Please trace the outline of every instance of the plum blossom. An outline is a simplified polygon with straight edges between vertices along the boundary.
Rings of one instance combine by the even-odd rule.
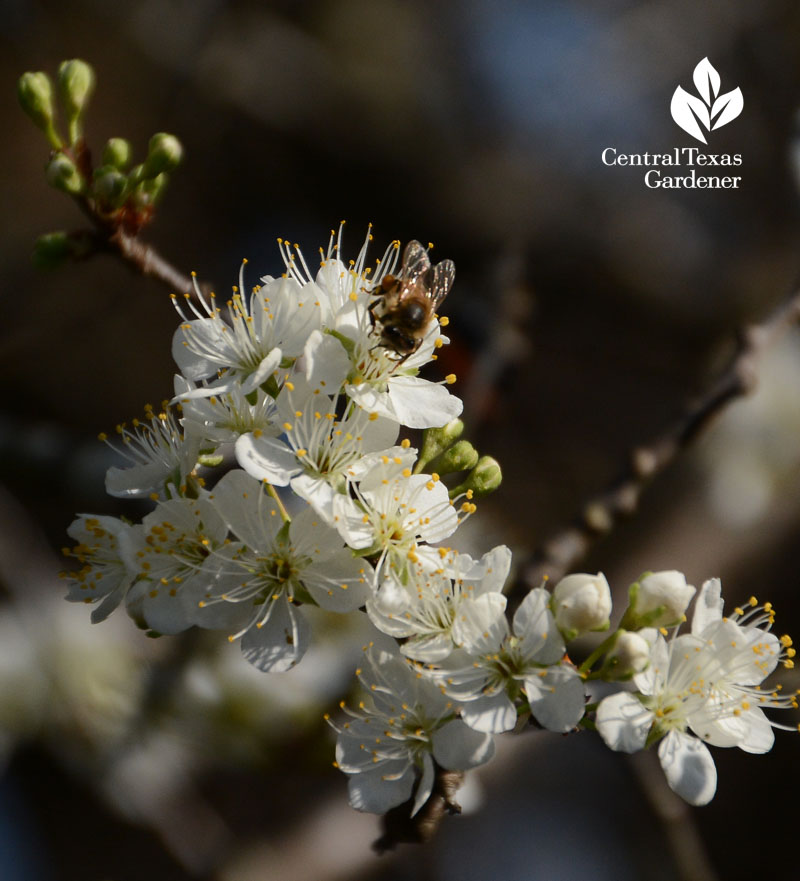
[[[717,776],[713,759],[705,743],[722,747],[736,746],[749,753],[765,753],[773,746],[773,727],[782,727],[768,718],[763,709],[797,707],[796,694],[781,695],[779,689],[767,691],[760,684],[782,660],[789,667],[794,653],[789,637],[777,637],[769,631],[774,616],[770,605],[761,607],[752,599],[749,610],[737,609],[732,616],[724,617],[719,578],[705,582],[696,602],[690,632],[666,639],[663,633],[652,630],[646,635],[652,640],[650,667],[632,678],[638,693],[620,692],[602,700],[597,711],[597,727],[605,743],[614,750],[633,753],[660,740],[658,754],[670,788],[694,806],[708,803],[716,791]]]
[[[563,661],[565,645],[550,608],[550,593],[542,587],[531,590],[514,615],[512,632],[505,614],[505,596],[488,592],[460,607],[459,638],[462,646],[440,664],[429,668],[430,673],[440,682],[448,695],[461,702],[461,719],[477,730],[497,733],[513,729],[517,720],[516,700],[524,693],[529,703],[532,715],[543,727],[564,733],[572,729],[584,715],[585,695],[582,678],[575,668]]]
[[[283,519],[277,505],[268,495],[263,485],[239,469],[224,476],[209,496],[218,512],[239,541],[228,543],[216,552],[209,565],[215,572],[214,581],[197,592],[198,610],[195,623],[214,629],[238,624],[238,631],[230,639],[241,638],[243,656],[262,671],[283,672],[294,666],[306,651],[310,639],[309,627],[297,604],[309,601],[331,611],[351,612],[363,605],[366,597],[367,565],[346,548],[336,531],[326,526],[308,507],[289,522]]]
[[[337,732],[336,761],[338,767],[349,776],[348,786],[351,806],[359,810],[382,814],[414,797],[411,814],[416,814],[431,795],[437,765],[447,770],[467,770],[487,762],[495,752],[491,735],[473,730],[457,718],[453,702],[431,681],[418,675],[396,652],[369,645],[365,650],[365,665],[356,672],[365,693],[356,710],[341,706],[350,719],[341,724],[330,723]]]

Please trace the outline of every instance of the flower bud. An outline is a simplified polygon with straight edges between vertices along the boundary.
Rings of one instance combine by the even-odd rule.
[[[502,481],[502,472],[499,464],[493,457],[484,456],[479,459],[477,464],[468,476],[464,484],[468,489],[472,489],[475,496],[480,497],[487,495],[497,489]]]
[[[431,463],[431,469],[440,474],[446,474],[473,469],[479,460],[479,454],[467,440],[460,440],[442,453]]]
[[[562,578],[553,590],[552,607],[557,625],[566,638],[570,640],[586,632],[608,629],[612,604],[610,589],[605,577],[601,572],[596,575],[577,573]]]
[[[95,170],[92,186],[93,195],[103,206],[118,207],[121,203],[125,194],[127,185],[127,177],[112,166],[106,165]]]
[[[154,178],[163,172],[168,172],[174,169],[180,163],[183,153],[181,142],[174,136],[163,132],[152,136],[149,142],[148,153],[142,172],[144,178]]]
[[[102,156],[102,161],[103,165],[109,165],[119,170],[123,170],[130,164],[132,153],[132,147],[129,141],[122,138],[116,137],[108,140],[104,148]]]
[[[44,131],[53,147],[58,148],[62,146],[61,140],[56,133],[53,124],[54,119],[52,97],[52,86],[49,78],[45,72],[25,72],[18,81],[18,98],[23,109],[36,126]]]
[[[40,236],[34,245],[33,258],[34,265],[41,269],[54,269],[71,256],[72,250],[69,235],[63,231],[57,231]]]
[[[61,96],[66,114],[70,121],[77,119],[84,111],[94,89],[95,81],[95,75],[91,66],[81,59],[72,59],[61,63],[58,70],[58,77]]]
[[[617,635],[614,647],[608,652],[603,670],[603,678],[607,680],[617,680],[628,679],[646,669],[650,661],[650,644],[638,633],[620,630]]]
[[[53,157],[46,169],[46,180],[50,185],[71,195],[79,195],[84,191],[85,183],[74,162],[66,154],[60,153]]]
[[[435,458],[454,444],[464,431],[464,424],[462,420],[455,418],[440,428],[429,428],[424,431],[422,445],[417,464],[416,470],[421,471]]]
[[[623,618],[622,625],[630,629],[638,629],[645,626],[659,627],[675,625],[683,619],[688,605],[695,593],[695,588],[687,583],[684,574],[674,570],[645,573],[629,590],[629,607]]]

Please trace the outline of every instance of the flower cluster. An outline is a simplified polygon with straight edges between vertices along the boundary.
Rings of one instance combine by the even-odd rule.
[[[636,693],[622,691],[604,698],[597,707],[596,725],[605,743],[614,750],[634,752],[659,742],[658,756],[670,787],[692,805],[707,804],[715,794],[717,782],[715,764],[706,743],[720,747],[737,746],[747,753],[763,753],[772,749],[774,728],[796,729],[771,721],[763,709],[798,709],[797,693],[782,694],[781,685],[766,689],[761,684],[781,662],[791,669],[795,652],[788,636],[777,637],[769,631],[775,617],[770,603],[761,605],[752,597],[745,609],[737,608],[731,616],[724,616],[719,578],[704,582],[696,602],[689,632],[680,634],[678,630],[643,628],[638,635],[650,646],[648,666],[633,676]]]
[[[245,291],[244,270],[224,306],[197,284],[176,307],[182,320],[174,335],[175,397],[118,432],[127,464],[107,472],[107,491],[114,496],[150,498],[154,507],[139,524],[108,516],[81,515],[68,530],[76,544],[65,552],[82,566],[69,574],[68,599],[93,604],[92,621],[100,621],[119,605],[152,634],[175,634],[193,626],[225,631],[250,663],[263,672],[287,672],[302,659],[312,639],[303,604],[342,614],[364,610],[376,632],[358,676],[367,693],[344,723],[331,722],[338,733],[337,764],[349,777],[352,805],[381,813],[409,800],[416,813],[432,793],[437,770],[462,771],[485,762],[493,755],[493,735],[512,730],[524,719],[560,733],[594,721],[609,747],[631,751],[663,739],[659,751],[671,786],[697,804],[713,795],[713,763],[699,740],[761,752],[771,744],[771,726],[755,703],[794,707],[795,699],[760,693],[760,682],[780,661],[791,662],[790,640],[778,640],[762,627],[772,621],[768,608],[722,619],[718,581],[704,586],[689,635],[667,638],[696,592],[678,572],[649,573],[633,586],[620,626],[578,667],[567,654],[568,641],[610,628],[611,590],[603,574],[577,573],[530,590],[509,620],[503,590],[511,568],[511,551],[500,545],[476,558],[443,545],[476,509],[473,498],[499,485],[499,467],[460,438],[462,403],[446,387],[418,375],[447,341],[434,308],[449,289],[455,271],[449,260],[432,268],[425,248],[412,241],[401,263],[395,241],[373,268],[367,265],[368,238],[354,261],[342,262],[338,230],[313,276],[299,249],[281,241],[285,272]],[[591,679],[636,686],[604,698],[592,719]],[[419,451],[403,432],[423,430]],[[462,473],[458,486],[447,476]]]

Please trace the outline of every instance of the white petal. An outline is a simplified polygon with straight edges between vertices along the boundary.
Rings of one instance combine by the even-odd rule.
[[[549,607],[550,593],[541,587],[531,590],[515,613],[513,625],[515,635],[520,638],[520,650],[528,657],[545,664],[554,664],[564,655],[565,645]]]
[[[663,739],[659,745],[658,756],[670,788],[690,804],[698,806],[706,804],[711,801],[716,791],[717,775],[713,759],[707,747],[696,738],[683,732],[672,730]]]
[[[161,587],[155,597],[151,596],[149,591],[145,593],[143,601],[143,614],[148,625],[156,632],[167,635],[182,632],[194,624],[194,610],[193,605],[182,585],[173,597],[167,588]]]
[[[532,713],[538,723],[549,730],[565,733],[573,729],[584,715],[586,704],[584,682],[580,675],[572,668],[565,665],[559,665],[545,669],[544,675],[528,676],[524,681],[524,688],[530,703]]]
[[[517,723],[517,713],[513,703],[504,691],[492,696],[480,697],[474,700],[465,702],[461,708],[461,716],[465,724],[470,728],[478,732],[491,733],[500,733],[512,730]]]
[[[272,602],[267,616],[260,628],[255,626],[249,628],[242,638],[242,653],[245,659],[263,672],[284,672],[292,668],[304,655],[309,643],[310,627],[300,612],[289,602],[284,594]]]
[[[721,596],[721,583],[719,578],[714,578],[706,581],[702,586],[696,600],[692,619],[691,630],[692,635],[700,636],[706,627],[719,621],[722,616],[724,602]]]
[[[654,717],[633,694],[626,692],[619,692],[601,700],[595,716],[597,728],[605,744],[613,750],[629,753],[636,752],[644,748]]]
[[[404,656],[426,663],[434,663],[445,659],[453,651],[453,641],[447,633],[435,633],[410,639],[401,647],[401,651]],[[400,635],[411,635],[409,632]]]
[[[435,778],[435,771],[434,764],[430,755],[426,754],[423,757],[423,770],[421,778],[418,784],[414,803],[412,807],[411,816],[414,816],[423,806],[427,801],[431,794]]]
[[[408,766],[398,779],[386,778],[394,771],[390,766],[402,763],[381,763],[373,769],[353,775],[348,781],[349,801],[350,805],[357,810],[381,814],[409,800],[412,793],[416,776],[414,766]]]
[[[448,770],[467,770],[484,764],[494,756],[494,743],[492,735],[476,731],[457,719],[448,723],[434,733],[432,738],[433,754],[439,765]]]
[[[411,428],[440,427],[461,414],[463,407],[462,401],[449,393],[445,386],[432,383],[419,377],[393,375],[389,382],[389,396],[392,410],[399,422]]]
[[[316,388],[322,385],[332,394],[340,387],[346,378],[350,368],[350,360],[341,342],[331,335],[315,330],[310,334],[304,348],[305,362],[305,375],[310,387]]]
[[[265,479],[276,486],[286,486],[291,478],[303,471],[293,451],[286,444],[275,438],[262,436],[258,437],[251,433],[240,435],[235,444],[235,453],[238,464],[252,477],[258,480]]]
[[[274,501],[268,497],[259,481],[251,477],[243,471],[236,469],[225,475],[214,488],[210,497],[216,509],[236,536],[252,550],[269,553],[274,550],[275,538],[283,524]]]
[[[471,654],[480,655],[498,651],[501,644],[508,634],[508,624],[505,614],[506,597],[496,593],[487,593],[473,599],[460,602],[452,630],[454,642],[463,647]]]
[[[309,565],[302,573],[302,580],[314,600],[320,607],[334,612],[345,613],[354,611],[365,604],[368,596],[368,585],[372,579],[372,568],[361,559],[353,557],[349,549],[343,549],[333,555],[329,556],[322,562]]]
[[[351,548],[358,549],[368,548],[373,544],[375,537],[374,529],[370,523],[364,521],[364,513],[353,500],[341,494],[336,494],[333,503],[333,513],[334,525],[344,540]]]

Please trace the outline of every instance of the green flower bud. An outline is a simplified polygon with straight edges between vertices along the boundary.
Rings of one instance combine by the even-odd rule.
[[[92,191],[96,200],[106,206],[117,207],[123,203],[127,188],[127,177],[112,166],[106,165],[97,169],[94,173],[94,179],[92,185]]]
[[[91,231],[69,233],[62,231],[56,231],[39,237],[35,244],[33,254],[33,264],[40,269],[54,269],[68,259],[85,259],[97,249],[97,240]]]
[[[71,195],[79,195],[85,190],[85,182],[73,161],[66,154],[60,153],[53,157],[46,168],[46,180],[50,185]]]
[[[147,178],[153,178],[164,172],[168,172],[174,169],[180,163],[183,153],[181,142],[174,136],[164,132],[153,135],[149,142],[148,155],[143,168],[143,176]]]
[[[71,256],[71,245],[69,235],[63,231],[57,231],[40,236],[35,243],[33,254],[33,262],[36,267],[42,269],[52,269],[57,267]]]
[[[168,174],[162,173],[153,178],[144,180],[137,186],[134,196],[136,203],[141,206],[154,205],[161,197],[168,181]]]
[[[122,138],[116,137],[108,140],[103,150],[102,159],[103,164],[112,166],[119,170],[124,170],[131,161],[132,149],[130,142]]]
[[[54,128],[54,119],[52,97],[52,86],[49,78],[45,72],[25,72],[18,81],[18,98],[23,109],[36,126],[46,134],[51,145],[57,149],[64,145]]]
[[[459,419],[454,419],[441,428],[429,428],[424,431],[422,446],[415,469],[417,473],[421,472],[429,462],[446,450],[460,437],[464,430],[464,423]]]
[[[502,472],[499,464],[493,457],[484,456],[479,459],[477,464],[469,474],[463,483],[450,491],[449,496],[453,498],[471,490],[474,497],[480,497],[488,495],[499,487],[502,481]]]
[[[442,475],[472,469],[479,460],[479,455],[471,443],[465,440],[460,440],[439,455],[430,465],[432,470]]]
[[[61,98],[68,121],[70,140],[73,144],[81,135],[80,119],[84,112],[95,86],[95,74],[90,65],[79,59],[72,59],[61,63],[58,70],[58,78]]]

